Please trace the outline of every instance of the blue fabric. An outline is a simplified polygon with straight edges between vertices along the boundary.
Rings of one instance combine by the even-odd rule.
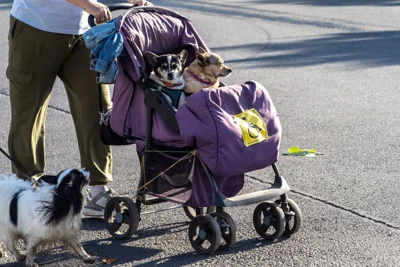
[[[107,39],[103,39],[91,50],[90,63],[90,68],[91,70],[95,70],[96,64],[96,62],[105,43],[106,43]]]
[[[116,32],[115,19],[114,19],[106,23],[96,26],[90,29],[83,34],[86,46],[91,49],[90,65],[90,69],[100,73],[99,82],[104,83],[114,83],[119,70],[116,61],[117,58],[121,53],[124,47],[123,44],[123,39],[120,33]]]
[[[95,72],[96,71],[102,74],[103,73],[108,69],[108,65],[114,61],[121,53],[123,49],[123,39],[120,33],[115,32],[109,36],[107,40],[104,44],[98,56],[95,68]]]
[[[110,84],[115,83],[116,77],[119,71],[118,65],[116,61],[114,60],[108,67],[104,74],[100,75],[99,80],[100,83],[106,84]]]
[[[109,37],[112,34],[116,31],[115,22],[115,18],[105,23],[101,24],[91,28],[91,29],[87,30],[83,35],[87,48],[93,48],[102,40]]]

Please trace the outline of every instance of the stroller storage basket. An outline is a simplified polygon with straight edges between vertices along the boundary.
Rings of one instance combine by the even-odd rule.
[[[154,196],[160,197],[170,201],[194,207],[208,207],[213,205],[213,186],[209,179],[202,163],[195,150],[185,149],[178,149],[174,147],[166,147],[155,149],[153,144],[153,149],[144,151],[138,153],[141,163],[142,168],[143,184],[146,184],[146,192]],[[234,196],[242,189],[244,182],[244,174],[231,177],[213,177],[212,182],[219,188],[222,195],[230,197]]]

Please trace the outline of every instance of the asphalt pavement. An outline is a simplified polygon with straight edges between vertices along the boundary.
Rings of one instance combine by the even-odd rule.
[[[102,220],[84,218],[81,241],[88,253],[98,256],[97,264],[85,265],[72,253],[64,247],[38,254],[37,262],[42,266],[101,266],[103,258],[116,260],[110,266],[368,266],[400,266],[400,170],[400,87],[400,16],[400,2],[390,0],[307,0],[199,1],[165,0],[152,3],[176,10],[191,20],[202,37],[212,50],[222,56],[234,72],[224,82],[228,84],[242,83],[248,80],[256,80],[267,88],[279,113],[283,131],[278,167],[292,189],[288,196],[296,201],[303,213],[303,224],[299,232],[290,238],[271,242],[261,240],[253,228],[252,218],[255,205],[226,209],[237,223],[238,233],[236,246],[230,250],[205,256],[196,254],[190,244],[187,232],[189,220],[181,209],[144,215],[137,233],[128,241],[119,241],[112,238],[105,228]],[[74,129],[65,92],[61,83],[57,81],[51,98],[46,127],[47,173],[55,173],[69,167],[79,167],[79,156]],[[7,39],[9,12],[12,0],[0,1],[0,51],[0,97],[1,111],[0,146],[7,149],[7,137],[10,118],[9,88],[5,73],[7,65]],[[132,197],[137,185],[140,168],[134,145],[125,147],[114,147],[114,181],[110,186],[120,195]],[[247,174],[243,193],[261,190],[273,180],[273,172],[268,168]],[[323,154],[312,158],[306,157],[282,156],[292,146],[315,149]],[[7,158],[0,156],[1,173],[10,173],[10,163]],[[14,263],[14,258],[0,259],[1,266],[23,266]],[[106,0],[106,4],[123,1]],[[145,212],[154,209],[146,206]]]

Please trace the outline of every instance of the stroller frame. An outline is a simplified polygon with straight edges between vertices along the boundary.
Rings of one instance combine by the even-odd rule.
[[[199,156],[197,158],[201,164],[211,185],[212,193],[212,206],[208,207],[205,215],[202,208],[182,205],[161,210],[162,211],[183,207],[186,214],[191,220],[188,233],[190,242],[195,251],[201,254],[209,254],[221,249],[230,249],[236,242],[236,224],[230,215],[224,211],[224,207],[233,207],[260,203],[255,209],[253,215],[253,224],[257,233],[266,240],[275,240],[282,236],[291,236],[299,230],[302,220],[301,210],[294,201],[288,198],[286,194],[290,189],[284,178],[280,174],[276,164],[271,165],[275,176],[274,181],[269,188],[260,191],[229,197],[221,193],[209,169]],[[175,116],[176,109],[168,102],[163,94],[159,91],[151,89],[151,85],[142,71],[142,82],[147,93],[145,98],[146,110],[146,135],[144,140],[144,152],[141,162],[141,170],[135,202],[130,197],[114,197],[109,200],[105,209],[104,218],[107,229],[111,235],[117,239],[128,239],[137,231],[141,216],[142,206],[158,204],[172,200],[160,197],[154,197],[146,199],[147,192],[146,171],[149,166],[149,152],[160,145],[154,143],[152,136],[154,111],[159,114],[170,130],[175,131],[179,130]],[[114,4],[109,6],[110,11],[133,8],[129,4]],[[119,140],[116,145],[134,144],[134,139],[124,137],[126,142]],[[187,154],[195,149],[185,147]],[[129,226],[121,232],[121,225]],[[89,16],[89,21],[93,24],[93,17]],[[174,151],[174,153],[182,153],[183,151]]]

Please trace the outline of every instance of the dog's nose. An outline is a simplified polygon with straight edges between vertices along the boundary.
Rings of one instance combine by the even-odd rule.
[[[168,78],[169,80],[173,80],[174,76],[174,74],[172,73],[168,73]]]
[[[228,73],[232,73],[232,69],[228,69]]]

